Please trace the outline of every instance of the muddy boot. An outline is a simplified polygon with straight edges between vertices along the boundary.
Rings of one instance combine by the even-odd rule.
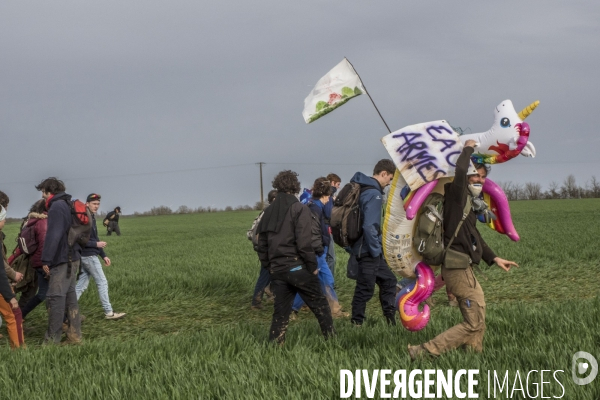
[[[422,345],[412,346],[409,343],[408,348],[408,352],[410,357],[412,361],[414,361],[418,358],[425,357],[428,353],[428,352]]]

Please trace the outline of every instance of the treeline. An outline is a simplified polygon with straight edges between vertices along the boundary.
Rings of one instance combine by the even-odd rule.
[[[183,214],[206,213],[229,211],[246,211],[255,210],[259,211],[264,209],[263,203],[259,201],[253,206],[246,205],[234,207],[228,206],[224,208],[210,207],[211,206],[205,207],[191,208],[184,205],[180,206],[178,209],[174,210],[167,206],[152,207],[151,210],[143,212],[134,212],[133,216],[151,216],[164,215]]]
[[[550,183],[547,190],[543,192],[541,184],[532,182],[528,182],[524,184],[515,183],[511,181],[498,182],[498,184],[503,190],[509,200],[528,200],[561,199],[600,198],[600,181],[594,176],[583,186],[577,184],[575,176],[571,174],[560,184],[554,181]],[[259,201],[254,206],[246,205],[234,207],[228,206],[224,208],[210,207],[203,207],[193,208],[183,205],[174,210],[167,206],[153,207],[151,210],[143,212],[135,212],[133,216],[151,216],[181,214],[210,213],[228,211],[247,211],[254,210],[259,211],[264,209],[264,204]]]
[[[509,200],[531,200],[554,199],[570,199],[593,198],[600,198],[600,182],[594,176],[583,186],[577,184],[575,176],[571,174],[563,181],[561,186],[555,180],[550,183],[547,190],[543,191],[540,183],[529,182],[522,184],[514,183],[510,181],[502,182],[497,183],[503,190]]]

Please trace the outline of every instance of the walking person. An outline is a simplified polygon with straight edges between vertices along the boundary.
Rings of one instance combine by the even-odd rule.
[[[53,176],[42,181],[36,188],[45,200],[48,212],[47,231],[41,258],[43,271],[50,276],[48,289],[46,298],[48,314],[48,327],[45,337],[45,344],[57,344],[61,342],[64,322],[66,312],[66,332],[68,344],[77,344],[81,342],[81,321],[75,288],[77,273],[80,263],[81,246],[76,242],[70,250],[68,243],[68,233],[72,224],[72,217],[70,205],[71,196],[65,192],[66,188],[63,182]]]
[[[473,199],[479,196],[487,174],[486,165],[480,165],[478,169],[469,170],[470,158],[476,144],[474,140],[467,140],[456,164],[454,182],[446,184],[445,189],[443,216],[444,244],[447,249],[441,270],[441,274],[449,292],[455,295],[464,321],[447,330],[428,342],[418,346],[408,346],[409,355],[413,360],[424,354],[438,355],[461,346],[479,352],[483,352],[483,339],[486,327],[485,322],[486,305],[482,288],[472,270],[483,260],[489,265],[496,264],[507,272],[513,266],[518,266],[515,262],[505,260],[496,256],[483,239],[476,227],[477,217],[473,209]]]
[[[332,209],[335,198],[335,194],[340,187],[341,183],[341,179],[338,175],[334,173],[329,173],[326,178],[330,183],[331,187],[331,191],[329,199],[325,204],[323,208],[324,218],[327,225],[329,228],[330,222]],[[326,258],[327,263],[333,277],[335,277],[335,268],[336,264],[335,247],[333,241],[333,237],[331,232],[329,232],[331,245],[328,248]]]
[[[317,257],[318,269],[318,277],[321,284],[322,291],[329,303],[333,318],[346,317],[348,313],[343,312],[334,288],[334,277],[327,263],[326,259],[328,248],[334,244],[331,238],[329,225],[325,222],[324,211],[325,204],[329,201],[332,187],[327,178],[323,177],[316,179],[313,185],[311,199],[307,204],[313,216],[313,248]],[[302,299],[297,293],[293,306],[293,312],[292,317],[294,318],[304,304]]]
[[[267,301],[273,301],[273,296],[269,287],[271,278],[270,275],[269,270],[261,266],[258,278],[256,282],[254,292],[252,297],[251,306],[251,310],[259,310],[263,308],[262,302],[264,294],[267,294]],[[258,232],[257,234],[258,225],[264,214],[264,209],[256,219],[252,228],[248,233],[252,236],[251,239],[254,245],[255,241],[257,245],[253,247],[256,252],[258,248]],[[277,194],[277,190],[271,190],[268,194],[267,198],[269,206],[273,202]]]
[[[37,247],[33,253],[29,255],[29,261],[31,266],[34,270],[37,278],[37,293],[23,305],[21,309],[24,321],[28,314],[46,299],[49,282],[49,277],[42,268],[43,264],[41,259],[44,246],[47,229],[47,213],[44,199],[41,199],[32,205],[29,212],[27,221],[24,226],[33,227],[34,236],[34,240],[37,245]],[[21,254],[21,250],[17,247],[16,251],[11,257],[10,262]]]
[[[0,313],[6,323],[11,348],[14,349],[24,346],[24,339],[22,323],[22,314],[13,290],[13,285],[20,281],[24,276],[20,273],[14,271],[8,264],[6,260],[6,249],[4,243],[5,234],[1,231],[4,227],[6,221],[7,209],[9,201],[8,197],[4,192],[0,192],[0,249],[4,268],[0,268]]]
[[[384,257],[382,247],[381,224],[384,188],[390,184],[393,178],[396,168],[392,160],[382,159],[375,166],[371,178],[358,171],[350,181],[359,184],[361,188],[359,200],[359,207],[363,216],[362,235],[352,247],[351,253],[358,260],[358,274],[352,304],[352,317],[351,322],[357,326],[362,326],[365,316],[367,302],[374,296],[375,285],[379,286],[379,298],[384,316],[389,325],[396,325],[396,315],[395,299],[397,279],[389,267]]]
[[[116,207],[113,211],[109,212],[103,222],[107,228],[107,236],[111,236],[112,232],[115,232],[119,237],[121,234],[119,223],[119,217],[121,213],[121,207]]]
[[[88,288],[90,276],[94,279],[106,319],[120,319],[127,314],[114,312],[109,299],[108,290],[108,283],[98,257],[100,256],[107,267],[111,265],[111,261],[107,256],[104,249],[108,243],[99,240],[95,216],[100,206],[101,195],[93,193],[87,196],[86,205],[90,211],[92,218],[92,227],[89,241],[82,250],[81,261],[81,272],[76,287],[77,300],[79,300],[82,294]]]
[[[317,259],[311,243],[312,235],[311,231],[312,223],[311,212],[305,205],[301,204],[296,196],[301,191],[300,183],[295,172],[287,170],[279,173],[272,182],[273,186],[278,192],[274,201],[265,211],[258,228],[259,234],[258,254],[263,268],[268,268],[271,275],[271,288],[275,298],[274,311],[269,336],[269,340],[283,345],[295,294],[299,294],[314,314],[318,321],[325,338],[335,335],[331,313],[327,300],[323,294],[317,274]]]

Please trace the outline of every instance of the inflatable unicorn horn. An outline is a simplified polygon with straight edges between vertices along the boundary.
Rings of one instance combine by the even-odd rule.
[[[535,101],[518,113],[516,112],[512,103],[510,100],[505,100],[494,109],[494,124],[487,132],[461,135],[460,139],[463,144],[470,139],[475,140],[478,144],[475,148],[473,158],[482,163],[490,164],[503,163],[515,157],[520,154],[527,157],[535,157],[536,151],[532,143],[528,141],[530,129],[528,124],[523,121],[535,110],[540,101]]]

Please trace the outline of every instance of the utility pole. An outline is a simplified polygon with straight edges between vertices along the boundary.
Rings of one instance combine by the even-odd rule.
[[[262,166],[266,163],[264,162],[258,162],[257,164],[259,165],[260,173],[260,196],[261,206],[265,207],[264,206],[263,185]]]

